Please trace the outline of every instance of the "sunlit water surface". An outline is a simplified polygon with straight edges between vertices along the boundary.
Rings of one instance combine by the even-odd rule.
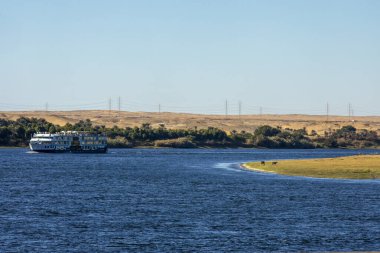
[[[329,251],[369,251],[380,250],[380,180],[342,180],[293,177],[247,171],[240,168],[239,164],[246,161],[259,160],[328,157],[361,153],[373,153],[378,151],[348,150],[254,150],[238,149],[230,150],[198,149],[112,149],[106,154],[33,154],[24,149],[0,149],[0,252],[189,252],[200,251],[204,252]]]

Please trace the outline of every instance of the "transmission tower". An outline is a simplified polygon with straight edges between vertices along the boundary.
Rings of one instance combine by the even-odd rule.
[[[118,115],[120,118],[121,104],[121,98],[119,95],[118,100]]]
[[[225,104],[225,116],[227,119],[228,111],[228,102],[226,99]]]
[[[354,119],[354,110],[352,104],[349,104],[349,121],[353,121]]]
[[[239,120],[241,118],[242,104],[240,100],[239,103]]]
[[[350,102],[348,105],[348,121],[351,121],[351,118],[352,114],[351,116],[352,111],[351,104]]]
[[[112,102],[111,98],[109,98],[108,101],[108,108],[109,114],[111,114]]]
[[[329,103],[327,103],[326,106],[326,122],[330,121],[329,120]]]

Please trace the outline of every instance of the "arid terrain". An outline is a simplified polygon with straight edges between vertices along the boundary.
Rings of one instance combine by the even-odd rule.
[[[244,115],[240,116],[234,115],[208,115],[164,112],[160,113],[144,112],[111,111],[99,110],[83,110],[81,111],[28,111],[0,112],[0,118],[15,120],[20,117],[31,117],[44,118],[48,121],[60,125],[64,125],[67,123],[75,123],[81,120],[89,119],[97,125],[103,125],[110,127],[116,125],[120,127],[130,127],[139,126],[143,123],[151,123],[154,128],[163,123],[169,129],[203,128],[216,127],[228,131],[235,130],[239,131],[243,130],[248,131],[252,131],[259,126],[264,125],[269,125],[275,127],[280,126],[284,128],[299,129],[305,127],[308,132],[314,130],[321,134],[325,131],[337,129],[345,125],[352,125],[358,129],[365,129],[380,132],[380,116],[357,116],[350,120],[345,116],[329,116],[327,121],[327,116],[317,115],[275,115],[271,114],[265,115]]]

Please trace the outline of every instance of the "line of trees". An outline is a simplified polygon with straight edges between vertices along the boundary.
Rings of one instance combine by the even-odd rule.
[[[61,131],[78,131],[101,132],[107,134],[110,147],[133,147],[144,146],[167,147],[184,148],[207,147],[236,147],[287,148],[375,148],[379,146],[380,142],[376,131],[358,130],[352,126],[345,126],[335,131],[325,132],[322,136],[313,131],[309,133],[304,129],[282,129],[279,127],[272,127],[267,125],[261,126],[251,132],[243,131],[236,131],[226,132],[218,128],[210,127],[203,129],[167,129],[163,124],[156,128],[154,128],[148,123],[143,124],[139,127],[132,127],[120,128],[116,126],[109,128],[102,126],[95,125],[88,119],[80,121],[74,124],[67,123],[63,126],[55,125],[41,118],[28,118],[22,117],[14,121],[10,120],[0,119],[0,146],[26,146],[32,134],[38,132],[48,132],[53,133]]]

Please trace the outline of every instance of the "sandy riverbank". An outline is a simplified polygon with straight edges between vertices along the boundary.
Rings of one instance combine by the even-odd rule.
[[[265,161],[265,165],[260,162],[251,162],[242,164],[243,167],[249,170],[264,172],[274,173],[293,176],[301,176],[321,178],[332,178],[355,179],[380,179],[380,155],[359,155],[355,156],[317,159],[293,160],[285,160],[277,161],[277,164],[272,164],[272,161]]]

